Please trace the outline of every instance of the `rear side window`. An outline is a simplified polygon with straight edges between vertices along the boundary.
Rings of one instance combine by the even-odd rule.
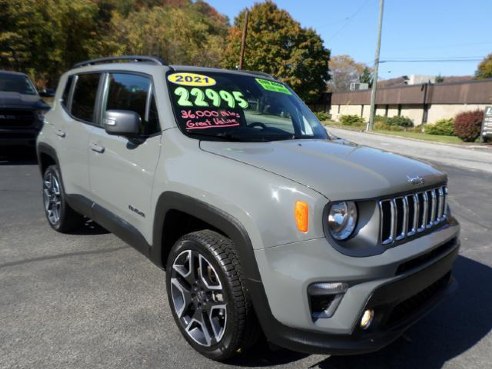
[[[94,115],[96,99],[99,84],[100,74],[82,74],[78,76],[72,99],[71,114],[76,118],[88,122],[94,122]]]
[[[152,82],[150,78],[145,76],[126,73],[111,73],[109,77],[108,95],[105,110],[126,110],[133,111],[139,114],[141,119],[140,130],[140,134],[145,135],[149,135],[159,131],[159,126],[156,107],[152,91]]]

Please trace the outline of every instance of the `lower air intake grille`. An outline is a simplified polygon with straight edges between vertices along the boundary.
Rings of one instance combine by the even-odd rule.
[[[394,307],[386,323],[387,326],[392,326],[406,319],[420,309],[439,292],[445,289],[449,282],[451,274],[447,272],[447,274],[435,282],[431,285],[415,295],[403,301]]]

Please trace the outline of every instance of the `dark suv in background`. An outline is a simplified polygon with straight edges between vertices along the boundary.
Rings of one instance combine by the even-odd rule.
[[[50,106],[43,101],[37,91],[34,85],[27,75],[22,73],[7,71],[0,71],[0,146],[27,145],[34,146],[36,137],[41,128],[45,112],[49,110]]]

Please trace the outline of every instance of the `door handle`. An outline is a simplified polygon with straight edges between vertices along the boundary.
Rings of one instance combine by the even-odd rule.
[[[90,146],[91,150],[98,153],[102,153],[106,150],[105,149],[104,147],[94,143],[91,143]]]
[[[62,138],[64,138],[66,136],[65,132],[59,129],[56,130],[56,135]]]

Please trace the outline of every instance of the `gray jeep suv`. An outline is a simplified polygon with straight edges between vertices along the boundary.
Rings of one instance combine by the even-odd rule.
[[[153,57],[132,56],[92,60],[79,64],[61,77],[52,111],[48,112],[36,144],[43,181],[43,199],[49,226],[60,232],[69,232],[89,217],[136,248],[166,272],[167,294],[175,322],[190,345],[208,358],[224,360],[251,347],[262,333],[276,345],[303,352],[344,354],[374,351],[392,342],[447,294],[454,284],[450,270],[459,250],[459,226],[447,207],[447,176],[428,165],[407,158],[331,138],[321,124],[290,87],[263,73],[168,65]]]

